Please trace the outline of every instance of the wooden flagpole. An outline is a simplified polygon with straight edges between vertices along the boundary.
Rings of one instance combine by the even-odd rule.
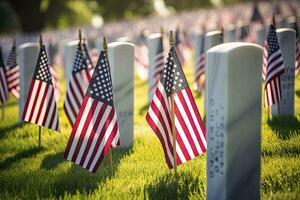
[[[177,162],[176,157],[177,159],[176,148],[176,139],[175,120],[174,101],[174,97],[173,95],[175,94],[171,94],[170,98],[171,102],[171,111],[172,127],[173,144],[173,152],[174,164],[174,168],[175,176],[177,173]],[[174,40],[173,33],[174,32],[170,31],[170,36],[169,40],[170,44],[170,48],[174,47]]]
[[[107,158],[110,170],[111,175],[113,175],[113,168],[112,155],[112,151],[110,146],[107,156]],[[107,61],[108,63],[108,49],[107,42],[105,37],[103,37],[103,50],[104,50]]]
[[[41,145],[41,130],[42,132],[41,128],[43,127],[39,126],[38,135],[38,146],[40,149]],[[42,35],[40,35],[39,42],[40,47],[41,49],[43,44],[42,39]]]

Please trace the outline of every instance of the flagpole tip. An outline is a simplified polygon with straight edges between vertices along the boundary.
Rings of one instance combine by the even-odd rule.
[[[169,39],[170,47],[173,47],[174,45],[174,41],[173,32],[171,29]]]
[[[275,15],[273,15],[272,20],[272,25],[275,27],[276,26]]]
[[[107,45],[107,41],[105,37],[103,37],[103,47],[104,51],[108,52],[107,51],[108,47]]]
[[[42,46],[43,44],[42,38],[42,34],[40,34],[39,41],[39,45]]]
[[[82,40],[82,35],[81,30],[80,28],[78,33],[79,35],[79,41],[81,44]]]

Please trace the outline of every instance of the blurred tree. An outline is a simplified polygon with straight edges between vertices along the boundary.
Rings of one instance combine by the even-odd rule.
[[[103,16],[105,20],[109,20],[128,19],[133,19],[142,16],[149,16],[153,11],[153,4],[152,0],[95,0],[97,1],[99,6],[97,11]]]
[[[211,5],[210,0],[165,0],[166,5],[174,8],[178,11],[192,9],[194,9],[206,7]]]
[[[10,4],[5,1],[0,1],[0,19],[3,19],[1,20],[0,21],[0,32],[4,32],[4,31],[8,32],[12,32],[15,30],[21,29],[20,28],[20,24],[16,14],[10,5]]]

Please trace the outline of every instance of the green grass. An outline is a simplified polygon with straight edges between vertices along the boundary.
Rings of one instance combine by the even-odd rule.
[[[113,166],[114,172],[110,177],[106,158],[101,164],[96,174],[93,175],[63,159],[63,154],[71,129],[62,108],[63,94],[58,106],[60,122],[62,132],[59,134],[43,127],[42,134],[42,148],[37,148],[38,136],[38,126],[30,124],[18,125],[18,103],[11,98],[6,105],[6,113],[5,120],[1,120],[0,127],[0,199],[114,199],[204,199],[206,187],[206,170],[205,155],[191,161],[178,167],[178,176],[168,169],[164,159],[162,148],[158,140],[145,121],[145,115],[147,107],[147,83],[140,80],[135,75],[135,95],[134,126],[135,134],[133,148],[113,151]],[[300,78],[296,79],[295,110],[297,115],[293,118],[279,118],[267,123],[266,110],[263,110],[262,127],[262,152],[261,193],[262,199],[300,199],[300,193],[300,109]],[[192,64],[190,63],[184,69],[189,80],[192,81]],[[196,101],[199,108],[203,111],[202,98],[197,96]],[[61,89],[65,91],[65,86]]]

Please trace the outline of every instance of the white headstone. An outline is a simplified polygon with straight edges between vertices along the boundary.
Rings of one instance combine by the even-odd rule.
[[[134,46],[132,43],[124,42],[116,42],[108,44],[108,54],[112,77],[113,87],[114,103],[116,107],[117,117],[120,133],[121,147],[131,147],[133,144],[133,131],[134,115],[133,111],[134,107]]]
[[[64,45],[63,52],[63,61],[65,77],[68,83],[68,81],[72,71],[73,66],[76,53],[77,47],[79,41],[77,40],[73,40],[71,41],[66,41]]]
[[[225,36],[224,34],[225,39],[224,37],[225,42],[235,42],[236,40],[236,31],[235,26],[231,24],[231,25],[228,26],[225,30]]]
[[[285,73],[280,77],[281,83],[281,87],[282,101],[278,104],[273,105],[271,109],[272,115],[273,116],[280,116],[285,115],[290,116],[294,116],[294,104],[295,82],[295,51],[296,37],[296,33],[294,30],[286,28],[282,28],[284,29],[277,29],[277,32],[280,46],[284,63],[285,69]]]
[[[206,52],[211,48],[215,46],[223,43],[223,39],[222,32],[220,31],[214,31],[206,33],[205,38],[205,52]],[[206,60],[205,62],[205,86],[203,92],[204,97],[207,95],[205,95],[207,84],[206,77],[206,73],[208,69],[208,66]],[[206,98],[203,99],[204,103],[204,112],[205,114],[206,102]]]
[[[32,81],[33,75],[37,62],[38,55],[39,51],[39,47],[40,48],[38,43],[25,43],[21,45],[20,45],[17,52],[18,56],[18,61],[20,72],[20,82],[19,84],[20,88],[19,109],[19,120],[21,121],[22,114],[24,106],[26,102],[28,91],[29,93],[29,88]]]
[[[156,81],[152,78],[155,76],[153,76],[155,68],[155,56],[158,49],[160,43],[162,39],[162,37],[161,33],[156,33],[149,35],[147,39],[148,46],[149,50],[149,66],[148,91],[148,101],[150,102],[152,98],[152,96],[150,88],[154,81]]]
[[[205,49],[206,51],[211,48],[222,43],[223,43],[223,39],[222,32],[220,31],[212,31],[207,33],[206,32],[205,39]]]
[[[262,70],[261,66],[262,60],[262,49],[259,45],[248,43],[235,42],[222,44],[210,49],[207,53],[207,62],[208,70],[206,71],[207,81],[206,109],[207,113],[206,118],[207,142],[207,179],[206,200],[222,200],[226,199],[231,200],[240,199],[247,200],[260,199],[260,171],[261,149],[261,88],[262,84],[261,77]]]

